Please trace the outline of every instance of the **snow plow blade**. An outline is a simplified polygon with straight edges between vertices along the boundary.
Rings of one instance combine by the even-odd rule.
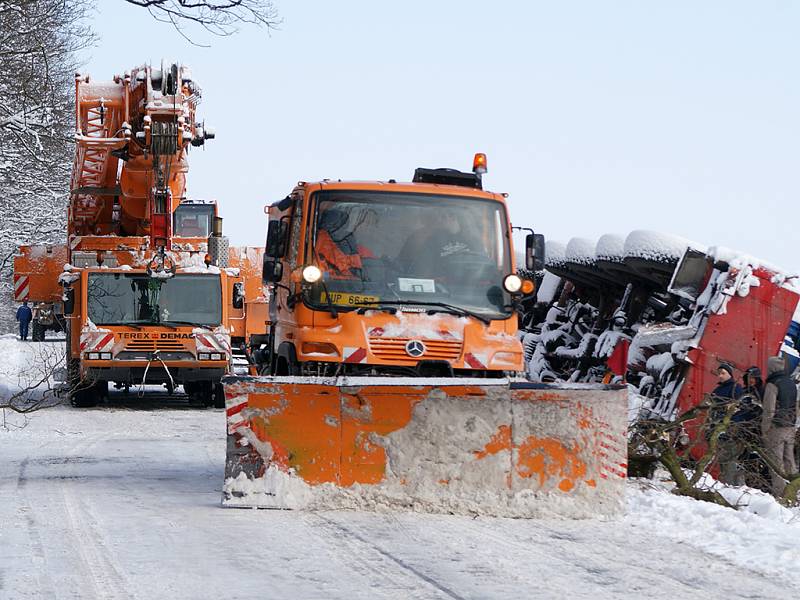
[[[406,378],[371,378],[228,377],[224,379],[227,414],[227,447],[223,506],[293,509],[395,509],[442,513],[473,514],[514,517],[548,517],[588,518],[622,513],[626,471],[626,429],[627,391],[622,385],[551,385],[503,380],[426,379],[421,386]]]

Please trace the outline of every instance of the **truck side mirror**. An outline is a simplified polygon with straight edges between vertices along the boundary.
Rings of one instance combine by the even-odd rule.
[[[526,236],[526,250],[525,255],[526,269],[530,271],[539,271],[545,268],[545,240],[544,235],[532,233]]]
[[[232,304],[235,309],[242,309],[244,302],[244,285],[241,281],[236,283],[234,283],[232,291]]]
[[[283,265],[280,261],[268,256],[265,254],[263,263],[262,276],[262,280],[264,284],[267,284],[280,281],[283,274]]]
[[[74,313],[75,303],[75,292],[73,288],[68,288],[64,290],[63,298],[64,304],[64,315],[71,315]]]
[[[288,238],[288,222],[283,219],[279,220],[274,220],[269,222],[265,252],[265,256],[272,258],[281,258],[285,256]]]

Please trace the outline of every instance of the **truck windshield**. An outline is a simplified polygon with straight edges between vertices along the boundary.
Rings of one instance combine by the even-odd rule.
[[[505,210],[501,203],[472,197],[380,192],[343,191],[319,191],[316,196],[315,226],[308,253],[323,272],[322,284],[312,286],[307,300],[316,307],[337,306],[359,307],[384,304],[393,306],[419,303],[420,307],[436,307],[440,311],[448,306],[491,318],[508,317],[510,298],[501,285],[504,276],[510,273],[510,257]]]
[[[180,204],[174,212],[173,221],[173,225],[174,235],[178,237],[208,237],[211,231],[211,227],[214,214],[214,206],[209,204]]]
[[[87,299],[89,319],[96,325],[155,324],[172,321],[205,326],[215,326],[221,323],[221,285],[219,276],[179,274],[167,279],[151,278],[143,274],[107,273],[91,273],[88,277]]]

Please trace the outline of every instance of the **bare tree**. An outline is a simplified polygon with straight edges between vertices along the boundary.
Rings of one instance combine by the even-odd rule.
[[[682,414],[672,422],[659,419],[639,419],[632,425],[629,434],[629,462],[637,471],[633,475],[646,476],[652,473],[646,466],[658,462],[666,469],[675,484],[674,493],[736,509],[737,502],[729,502],[720,492],[720,482],[708,486],[705,475],[712,465],[720,463],[724,460],[734,460],[739,468],[745,472],[744,483],[749,487],[768,491],[772,488],[768,469],[772,469],[788,483],[780,501],[787,505],[797,505],[800,492],[800,473],[785,473],[762,444],[759,436],[731,421],[739,406],[739,400],[722,399],[709,394],[700,405]],[[685,434],[684,426],[693,421],[698,430],[694,442]],[[734,456],[730,455],[732,447]]]
[[[241,24],[250,24],[271,29],[279,24],[278,14],[270,0],[123,0],[127,3],[147,9],[156,20],[169,23],[190,42],[195,43],[186,32],[186,27],[193,25],[201,27],[211,34],[219,36],[227,36],[237,32]]]
[[[57,380],[66,378],[65,361],[65,345],[48,343],[27,345],[18,358],[26,363],[23,369],[19,365],[7,364],[0,367],[0,414],[5,424],[6,411],[26,414],[61,403],[68,397],[68,391]]]
[[[5,312],[0,312],[0,322],[9,320],[11,259],[19,244],[64,242],[66,228],[65,223],[69,179],[73,155],[74,115],[74,74],[78,65],[77,53],[95,41],[86,21],[87,14],[93,4],[88,0],[0,0],[0,215],[0,294]]]

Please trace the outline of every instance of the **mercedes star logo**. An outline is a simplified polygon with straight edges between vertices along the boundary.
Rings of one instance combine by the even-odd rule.
[[[412,340],[407,342],[405,346],[406,353],[410,356],[415,358],[421,356],[426,352],[426,348],[423,342],[418,340]]]

